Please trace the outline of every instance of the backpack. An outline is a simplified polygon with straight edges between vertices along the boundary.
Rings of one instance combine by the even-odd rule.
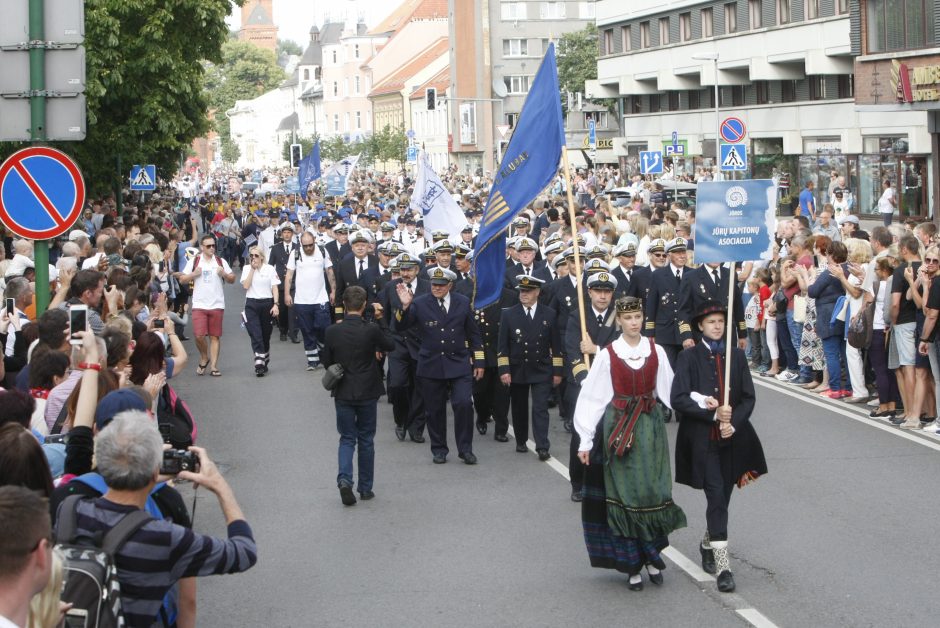
[[[175,391],[169,384],[165,384],[161,389],[158,397],[157,414],[158,427],[166,440],[176,449],[185,449],[194,444],[197,437],[198,431],[192,415],[186,403],[178,397]]]
[[[197,269],[202,256],[201,254],[195,255],[193,267],[193,273]],[[214,255],[215,261],[220,268],[224,268],[222,259],[218,255]]]
[[[125,516],[101,539],[77,538],[77,507],[83,496],[73,494],[63,501],[58,519],[56,547],[65,558],[65,583],[60,600],[72,604],[72,608],[87,611],[86,626],[100,628],[118,628],[126,625],[122,608],[120,588],[115,561],[116,554],[130,537],[153,518],[147,511],[139,510]]]

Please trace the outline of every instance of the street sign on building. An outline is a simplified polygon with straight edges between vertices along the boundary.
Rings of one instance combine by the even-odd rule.
[[[746,127],[744,123],[740,118],[734,117],[728,117],[721,122],[720,128],[720,132],[722,140],[730,144],[736,144],[742,142],[746,135]]]
[[[661,151],[642,151],[640,154],[640,170],[642,175],[655,174],[661,174],[663,171],[663,156]]]
[[[664,145],[664,150],[665,154],[669,157],[678,156],[685,156],[685,144],[679,144],[675,143],[671,144]]]
[[[134,165],[131,170],[130,175],[130,191],[152,191],[156,189],[156,169],[155,165]]]
[[[21,237],[37,240],[52,239],[68,231],[80,216],[85,200],[85,184],[79,168],[69,156],[55,149],[44,147],[30,147],[15,152],[0,167],[0,221],[15,234]]]
[[[412,163],[417,162],[419,147],[414,145],[407,146],[407,162]]]
[[[720,169],[723,171],[747,171],[747,158],[746,145],[742,143],[737,144],[721,144],[720,151]]]
[[[594,119],[589,119],[588,122],[589,141],[589,145],[594,151],[597,147],[596,124]]]

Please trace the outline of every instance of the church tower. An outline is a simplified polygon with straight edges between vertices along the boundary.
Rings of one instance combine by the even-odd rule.
[[[241,28],[237,38],[242,41],[247,41],[259,47],[264,48],[276,53],[277,43],[277,28],[273,20],[273,0],[246,0],[241,9]]]

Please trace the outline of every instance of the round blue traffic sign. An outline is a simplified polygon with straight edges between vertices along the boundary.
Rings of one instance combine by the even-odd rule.
[[[85,200],[85,186],[80,170],[73,160],[63,152],[47,147],[30,147],[16,152],[0,165],[0,221],[17,236],[38,240],[52,239],[68,231],[80,216]]]
[[[721,139],[728,143],[733,144],[741,142],[744,138],[746,134],[746,127],[744,123],[740,118],[734,117],[728,117],[721,122],[720,129]]]

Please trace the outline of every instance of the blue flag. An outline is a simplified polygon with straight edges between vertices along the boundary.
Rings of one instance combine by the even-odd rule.
[[[309,184],[321,177],[321,170],[320,147],[319,142],[317,139],[311,152],[300,162],[298,175],[299,181],[300,193],[303,199],[306,200]]]
[[[496,301],[501,294],[505,269],[507,229],[514,218],[549,185],[557,173],[565,140],[554,44],[550,44],[531,86],[505,154],[494,179],[482,220],[474,256],[474,272],[476,279],[474,307],[480,309]]]

